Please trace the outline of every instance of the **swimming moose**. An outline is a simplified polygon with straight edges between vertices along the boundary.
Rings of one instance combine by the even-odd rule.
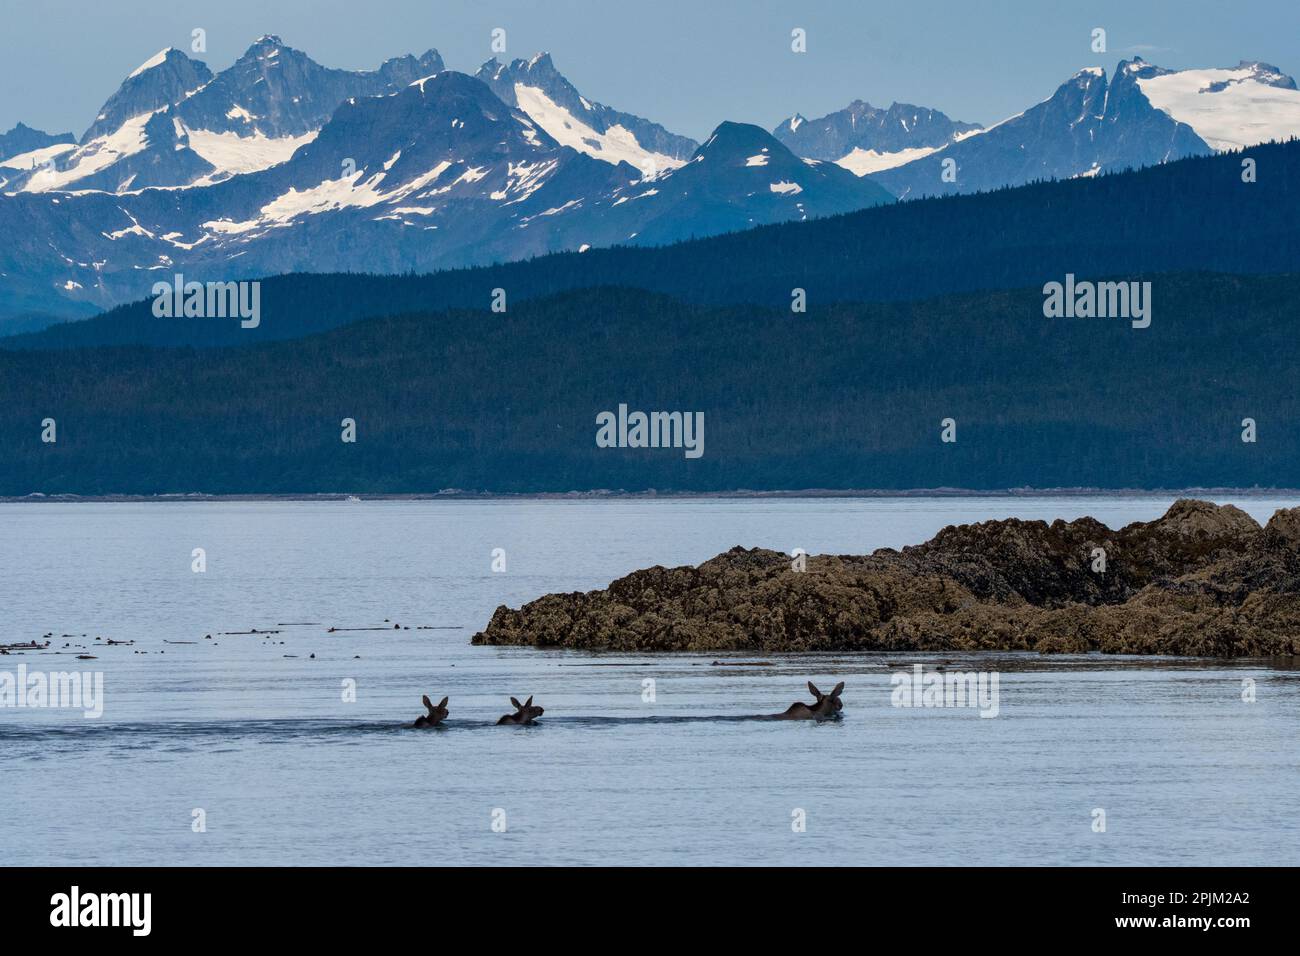
[[[806,685],[816,700],[811,705],[801,702],[795,702],[785,711],[779,714],[767,715],[767,719],[824,721],[839,719],[843,708],[841,697],[845,684],[838,682],[829,694],[823,694],[811,681]],[[496,725],[531,725],[545,712],[543,707],[533,705],[533,697],[531,695],[523,704],[513,697],[509,700],[515,708],[515,713],[503,715],[496,721]],[[418,728],[437,727],[448,715],[448,697],[444,697],[436,706],[425,695],[422,700],[428,712],[427,716],[416,717],[413,727]]]
[[[504,715],[497,720],[497,725],[532,725],[536,717],[540,717],[544,712],[544,708],[532,704],[533,697],[531,696],[522,704],[514,697],[510,697],[510,702],[516,709],[516,713]]]
[[[435,727],[448,716],[449,712],[447,706],[449,698],[445,696],[435,708],[427,695],[422,698],[423,705],[428,709],[428,714],[417,717],[413,726],[417,728],[424,728]]]
[[[819,721],[839,718],[843,706],[840,696],[844,688],[844,681],[839,682],[829,694],[823,694],[811,681],[806,685],[816,700],[812,706],[801,702],[794,703],[783,713],[771,716],[775,719],[806,720],[815,720]]]

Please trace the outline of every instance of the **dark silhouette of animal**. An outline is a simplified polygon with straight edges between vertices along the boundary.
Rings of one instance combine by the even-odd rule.
[[[427,695],[422,697],[422,701],[428,711],[428,716],[422,715],[416,718],[413,727],[418,728],[426,728],[436,726],[448,716],[449,711],[447,707],[449,698],[445,696],[435,708]]]
[[[829,694],[823,694],[811,681],[806,685],[816,700],[812,706],[799,701],[793,704],[784,713],[772,715],[775,719],[804,720],[815,720],[819,721],[839,718],[843,705],[840,699],[844,686],[844,681],[839,682]]]
[[[497,725],[511,724],[516,725],[525,725],[532,724],[536,718],[541,716],[544,712],[544,708],[532,704],[533,697],[531,696],[522,704],[514,697],[510,698],[511,703],[516,709],[516,713],[504,715],[497,720]]]

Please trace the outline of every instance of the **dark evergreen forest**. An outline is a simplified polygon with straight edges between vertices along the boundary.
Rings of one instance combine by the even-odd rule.
[[[1046,319],[1041,289],[971,292],[920,300],[812,305],[806,314],[749,305],[705,305],[642,290],[600,287],[518,302],[502,315],[479,309],[443,309],[369,319],[303,338],[216,350],[133,346],[0,352],[0,493],[166,493],[429,492],[452,488],[500,492],[867,488],[1300,486],[1300,341],[1295,333],[1300,276],[1248,276],[1152,274],[1152,326],[1135,331],[1125,319]],[[705,454],[689,461],[679,449],[596,448],[596,415],[621,403],[632,409],[705,412]],[[356,419],[356,443],[340,441],[343,418]],[[944,418],[956,420],[956,443],[939,441]],[[57,443],[40,441],[45,418],[57,421]],[[1256,420],[1258,441],[1241,441],[1243,418]]]

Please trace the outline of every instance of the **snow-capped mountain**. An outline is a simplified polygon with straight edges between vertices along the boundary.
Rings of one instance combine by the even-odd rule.
[[[1269,65],[1244,62],[1234,70],[1166,70],[1137,58],[1120,62],[1110,78],[1100,66],[1082,70],[1060,86],[1050,98],[998,124],[959,137],[956,141],[913,162],[872,174],[872,178],[902,198],[992,189],[1050,178],[1061,179],[1153,165],[1188,156],[1300,136],[1300,95],[1292,79]],[[956,163],[955,181],[943,178],[944,161],[950,159]]]
[[[130,188],[138,179],[140,185],[181,186],[211,171],[211,166],[189,149],[178,129],[164,116],[169,106],[201,88],[213,76],[207,66],[174,49],[165,49],[136,68],[107,101],[75,147],[57,154],[5,183],[5,190],[43,191],[73,189],[95,189],[113,191]]]
[[[349,71],[325,67],[273,36],[260,37],[231,67],[218,73],[206,86],[176,105],[175,115],[193,135],[200,130],[215,134],[233,134],[240,137],[261,136],[272,139],[299,137],[319,130],[345,100],[397,92],[418,79],[440,72],[445,68],[440,54],[431,49],[418,58],[410,55],[386,60],[376,71]]]
[[[493,58],[482,65],[476,75],[502,100],[525,111],[559,143],[611,163],[628,162],[649,176],[678,166],[692,155],[698,144],[691,139],[671,133],[658,124],[586,99],[555,67],[549,54],[542,53],[528,60],[517,59],[505,65]]]
[[[417,79],[443,70],[443,63],[436,51],[388,60],[377,71],[349,71],[325,68],[272,35],[258,39],[232,66],[215,75],[202,63],[175,49],[165,49],[135,69],[102,109],[75,149],[58,155],[54,167],[30,171],[27,176],[11,178],[5,189],[35,192],[90,189],[121,192],[155,186],[173,187],[209,183],[235,174],[263,169],[288,159],[297,148],[310,140],[340,104],[348,99],[395,92]]]
[[[60,156],[76,148],[74,134],[50,134],[31,128],[20,122],[7,133],[0,134],[0,191],[4,190],[12,180],[28,176],[35,170],[46,167]]]
[[[1271,140],[1284,140],[1300,135],[1300,97],[1295,80],[1269,64],[1241,61],[1236,68],[1224,69],[1138,72],[1138,85],[1142,93],[1153,106],[1192,128],[1209,147],[1217,151],[1233,150]]]
[[[137,117],[146,117],[195,93],[212,79],[212,73],[206,65],[173,48],[166,48],[141,64],[125,79],[117,91],[105,102],[98,115],[79,141],[82,146],[112,134]]]
[[[532,219],[592,193],[605,193],[640,175],[632,166],[607,164],[559,145],[526,115],[500,102],[482,82],[463,74],[442,71],[388,95],[347,100],[311,142],[304,145],[285,163],[203,187],[177,190],[148,189],[129,193],[11,194],[0,201],[0,231],[15,223],[30,222],[31,242],[19,237],[0,246],[0,270],[16,281],[31,273],[66,297],[105,304],[146,295],[156,273],[182,268],[214,275],[253,276],[297,269],[397,271],[549,251],[544,225],[528,230]]]
[[[52,292],[67,299],[104,305],[147,296],[154,281],[176,271],[223,280],[301,270],[394,272],[437,269],[617,243],[653,243],[856,209],[892,199],[883,189],[832,164],[798,158],[759,127],[724,123],[687,163],[649,180],[628,162],[612,163],[561,144],[527,113],[502,102],[481,80],[446,70],[387,95],[347,100],[313,139],[282,164],[203,187],[174,190],[147,189],[118,195],[101,192],[8,195],[0,205],[0,233],[21,221],[30,239],[0,246],[0,267],[30,299]]]
[[[475,77],[447,70],[436,51],[389,60],[372,72],[327,69],[273,37],[262,37],[228,69],[216,73],[177,50],[165,50],[139,66],[106,103],[77,144],[20,126],[0,140],[3,151],[24,150],[0,162],[0,314],[70,314],[147,296],[156,278],[181,271],[202,281],[257,277],[287,271],[423,271],[617,244],[651,244],[845,212],[903,197],[975,190],[1143,166],[1300,133],[1300,93],[1290,78],[1266,64],[1244,63],[1234,69],[1171,72],[1136,59],[1121,62],[1111,78],[1099,67],[1079,72],[1042,103],[985,130],[934,111],[897,103],[881,111],[862,101],[815,121],[792,116],[771,134],[753,125],[723,122],[702,145],[582,96],[546,56],[484,65]],[[956,182],[941,177],[947,158],[955,163]]]
[[[886,109],[879,109],[862,100],[855,100],[845,108],[815,119],[808,119],[796,113],[773,129],[773,135],[799,156],[835,162],[859,175],[880,171],[920,158],[981,128],[978,124],[955,121],[937,110],[896,102]]]
[[[628,184],[616,190],[609,208],[601,217],[603,226],[613,225],[613,236],[605,228],[603,237],[614,243],[661,243],[749,228],[759,225],[829,215],[893,201],[893,196],[882,188],[831,163],[798,157],[771,135],[754,125],[725,122],[699,147],[688,162],[654,178]]]
[[[187,191],[180,205],[185,219],[171,243],[209,263],[239,257],[241,269],[341,269],[391,271],[475,262],[549,251],[547,219],[639,177],[633,166],[604,163],[560,145],[526,114],[503,103],[481,82],[460,72],[444,71],[411,84],[395,95],[353,100],[343,104],[315,140],[299,149],[288,163],[202,191]]]
[[[5,133],[0,133],[0,161],[10,161],[19,156],[61,145],[70,146],[76,143],[72,133],[51,134],[27,126],[19,121],[12,129]],[[11,168],[22,168],[22,163],[17,163]]]

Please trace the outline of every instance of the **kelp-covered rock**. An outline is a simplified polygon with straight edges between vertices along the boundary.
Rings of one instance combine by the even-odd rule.
[[[791,557],[771,550],[735,548],[696,567],[652,567],[620,578],[601,591],[548,595],[514,610],[501,606],[472,643],[596,649],[782,652],[825,650],[1027,650],[1233,657],[1300,654],[1300,509],[1279,510],[1264,529],[1239,508],[1183,498],[1156,521],[1135,523],[1116,531],[1091,518],[1048,523],[1013,519],[947,527],[925,544],[859,556],[809,556],[804,571],[795,571]]]

